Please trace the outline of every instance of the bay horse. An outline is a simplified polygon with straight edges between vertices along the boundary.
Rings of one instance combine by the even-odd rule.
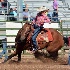
[[[32,33],[34,30],[32,26],[33,25],[28,22],[26,22],[20,30],[19,30],[15,39],[15,45],[16,49],[15,52],[8,56],[8,57],[4,62],[8,61],[8,60],[17,55],[18,55],[18,61],[21,61],[21,54],[23,50],[28,50],[32,48],[33,47],[32,44],[31,39]],[[59,56],[58,55],[58,50],[62,48],[64,46],[64,42],[63,37],[56,29],[50,28],[48,29],[50,30],[53,40],[51,41],[46,42],[46,40],[41,40],[39,41],[38,39],[37,43],[40,48],[41,49],[46,48],[46,49],[50,55],[50,56],[55,57]],[[38,34],[42,34],[45,35],[45,32],[43,30]]]

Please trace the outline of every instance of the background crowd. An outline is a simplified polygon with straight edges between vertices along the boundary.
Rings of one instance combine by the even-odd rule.
[[[16,21],[17,19],[17,7],[13,8],[10,8],[11,4],[6,0],[0,0],[0,7],[5,8],[3,7],[7,7],[7,3],[8,3],[9,11],[8,15],[9,14],[14,16],[9,17],[9,20],[12,21]],[[48,12],[46,12],[46,16],[48,16],[50,20],[55,21],[59,21],[58,18],[58,4],[57,0],[53,0],[53,5],[52,3],[53,11],[54,12],[49,11],[51,10],[47,8],[48,10]],[[36,18],[35,17],[31,12],[30,14],[30,11],[27,4],[24,2],[23,5],[23,21],[28,21],[26,20],[30,21],[34,21],[32,20]],[[4,14],[3,11],[2,14]],[[46,6],[41,6],[44,7]],[[37,10],[37,12],[38,12],[38,11]]]

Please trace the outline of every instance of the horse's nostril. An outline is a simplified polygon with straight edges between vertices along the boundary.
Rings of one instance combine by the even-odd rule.
[[[20,39],[22,41],[26,38],[23,36],[21,36]]]

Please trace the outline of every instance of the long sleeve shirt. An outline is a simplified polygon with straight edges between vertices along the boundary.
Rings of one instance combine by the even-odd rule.
[[[49,18],[47,16],[43,15],[44,16],[39,16],[37,17],[37,21],[34,20],[33,23],[37,24],[39,26],[43,26],[45,22],[46,23],[50,23],[51,22]]]

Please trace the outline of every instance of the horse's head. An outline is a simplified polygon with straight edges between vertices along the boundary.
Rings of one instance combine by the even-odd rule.
[[[28,22],[26,22],[22,28],[20,40],[22,41],[25,40],[25,39],[29,33],[31,29],[31,24]]]

